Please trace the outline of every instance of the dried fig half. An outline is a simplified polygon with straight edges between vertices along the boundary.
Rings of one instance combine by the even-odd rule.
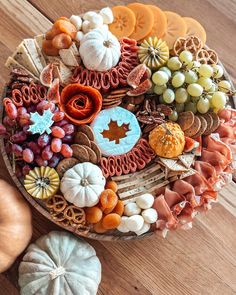
[[[137,88],[130,90],[127,92],[127,95],[132,96],[138,96],[145,93],[152,87],[152,83],[151,80],[147,79],[145,81],[140,84]]]
[[[141,80],[146,72],[147,68],[145,64],[141,64],[137,66],[128,74],[127,78],[127,82],[131,87],[136,88],[140,85]]]
[[[54,67],[52,63],[49,63],[42,71],[40,75],[40,80],[41,84],[45,85],[43,86],[51,87],[53,80],[53,69]]]

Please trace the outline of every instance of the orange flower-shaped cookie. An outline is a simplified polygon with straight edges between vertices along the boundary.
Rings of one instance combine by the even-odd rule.
[[[94,119],[101,109],[102,105],[102,97],[99,91],[89,86],[84,86],[80,84],[68,84],[62,91],[60,101],[60,105],[61,109],[65,114],[67,118],[75,124],[78,125],[89,123]]]

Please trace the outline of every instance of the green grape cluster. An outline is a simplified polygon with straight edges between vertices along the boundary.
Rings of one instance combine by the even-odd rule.
[[[231,90],[231,85],[227,80],[223,80],[223,68],[219,64],[215,65],[201,64],[197,61],[193,60],[193,56],[191,52],[185,50],[180,53],[179,57],[171,57],[167,62],[166,66],[160,68],[159,70],[152,74],[152,80],[154,84],[153,92],[160,96],[159,97],[160,103],[175,104],[175,109],[170,116],[170,120],[176,121],[178,118],[178,113],[185,111],[192,111],[194,114],[198,112],[202,114],[206,113],[211,109],[216,112],[225,107],[228,99],[227,93]]]

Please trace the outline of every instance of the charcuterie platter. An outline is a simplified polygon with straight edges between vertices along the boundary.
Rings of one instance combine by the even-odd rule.
[[[182,17],[174,12],[161,10],[158,6],[132,3],[125,6],[106,7],[98,11],[89,11],[81,15],[73,15],[69,18],[63,16],[56,20],[49,31],[37,36],[23,40],[5,63],[10,73],[2,100],[0,133],[1,137],[1,151],[7,167],[15,183],[24,196],[40,213],[60,226],[78,235],[101,240],[124,240],[142,238],[157,232],[165,237],[168,232],[191,228],[195,215],[209,210],[217,199],[217,193],[233,179],[235,167],[235,132],[234,87],[224,67],[220,62],[216,49],[207,47],[207,33],[198,20],[188,17]]]

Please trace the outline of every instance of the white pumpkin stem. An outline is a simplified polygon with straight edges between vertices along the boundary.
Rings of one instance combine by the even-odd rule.
[[[103,42],[103,45],[108,48],[110,48],[112,44],[113,43],[109,40],[107,40]]]
[[[57,278],[57,277],[65,274],[65,272],[66,272],[64,267],[60,266],[50,272],[49,275],[51,280],[53,280]]]

